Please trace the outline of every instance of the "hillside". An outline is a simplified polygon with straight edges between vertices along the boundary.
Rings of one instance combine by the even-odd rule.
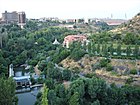
[[[127,22],[122,24],[118,27],[116,29],[112,30],[112,32],[119,33],[129,32],[133,33],[140,34],[140,13],[139,13]]]
[[[140,78],[139,78],[135,75],[129,74],[131,75],[124,74],[120,74],[123,70],[115,72],[115,70],[109,71],[108,72],[104,66],[104,68],[100,68],[99,66],[101,59],[104,59],[101,57],[90,57],[87,55],[86,55],[83,57],[78,61],[75,61],[71,59],[67,58],[63,60],[60,64],[65,68],[69,68],[69,69],[74,71],[76,72],[80,72],[85,74],[90,73],[94,73],[99,77],[109,82],[110,83],[116,83],[118,85],[122,85],[126,83],[127,79],[132,78],[133,78],[133,82],[130,84],[140,86],[139,84],[140,82]],[[127,60],[115,59],[111,59],[110,65],[113,65],[113,67],[129,67],[129,69],[130,71],[136,69],[135,65],[136,65],[134,60]],[[96,65],[96,69],[95,67]]]

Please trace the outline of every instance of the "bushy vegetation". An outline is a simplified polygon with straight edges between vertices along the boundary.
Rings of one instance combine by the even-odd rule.
[[[15,85],[16,87],[14,80],[12,78],[8,78],[8,79],[5,77],[1,75],[0,76],[1,76],[0,79],[0,105],[18,105],[18,99],[15,95],[15,87],[16,89]]]
[[[46,58],[48,57],[55,62],[58,63],[62,60],[69,56],[70,52],[66,49],[62,48],[62,46],[60,45],[54,45],[52,44],[55,38],[58,39],[59,42],[62,43],[65,36],[69,34],[77,34],[77,32],[75,31],[69,30],[65,28],[49,27],[51,26],[44,28],[40,27],[39,28],[37,23],[29,21],[25,27],[24,29],[20,29],[20,27],[14,24],[4,26],[0,28],[0,37],[2,37],[2,39],[0,43],[1,44],[0,49],[1,47],[0,54],[0,67],[1,69],[0,74],[3,73],[7,74],[8,65],[12,63],[15,66],[13,67],[17,66],[17,67],[25,63],[32,64],[30,65],[35,66],[38,62],[47,61]]]
[[[120,105],[129,104],[133,104],[137,105],[140,104],[139,97],[140,99],[140,88],[138,87],[132,87],[127,85],[120,88],[113,84],[110,85],[110,86],[104,81],[103,80],[93,76],[92,78],[80,78],[75,80],[71,82],[68,88],[66,88],[64,84],[54,84],[53,88],[49,88],[48,95],[47,93],[46,99],[48,99],[48,101],[49,105],[63,105],[61,104],[70,105],[83,105],[88,104],[86,105],[91,105],[96,103],[96,105]],[[37,105],[42,105],[40,104],[39,104],[39,100],[43,99],[42,98],[40,95],[36,104]]]
[[[132,69],[131,71],[130,69],[130,74],[134,74],[133,75],[137,74],[137,70],[136,69]]]

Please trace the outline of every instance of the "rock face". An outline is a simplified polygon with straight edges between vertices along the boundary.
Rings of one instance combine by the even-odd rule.
[[[131,19],[129,20],[125,23],[124,23],[117,28],[113,30],[110,31],[113,32],[118,33],[129,32],[139,34],[140,34],[140,13],[139,13]]]

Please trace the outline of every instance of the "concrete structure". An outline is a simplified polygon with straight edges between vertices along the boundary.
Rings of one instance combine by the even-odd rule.
[[[66,23],[75,23],[76,21],[76,19],[66,19]]]
[[[16,11],[10,12],[4,11],[6,12],[2,13],[2,21],[1,19],[2,23],[7,23],[5,24],[12,23],[17,23],[18,21],[18,13]]]
[[[105,22],[110,26],[116,26],[121,24],[127,22],[127,20],[119,19],[102,19],[103,22]]]
[[[67,48],[69,48],[69,46],[72,42],[77,41],[79,41],[83,43],[87,41],[87,37],[84,35],[69,35],[65,37],[63,42],[63,46]]]
[[[9,77],[14,76],[13,65],[14,64],[10,64],[9,67]]]
[[[25,12],[19,12],[18,15],[18,25],[21,26],[22,29],[23,27],[26,23],[26,16]]]
[[[14,79],[16,83],[16,87],[30,87],[31,83],[30,78],[30,76],[22,76],[18,77],[13,77],[13,79]]]

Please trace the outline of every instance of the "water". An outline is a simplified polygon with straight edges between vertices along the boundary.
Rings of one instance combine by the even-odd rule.
[[[41,88],[35,88],[33,89],[29,92],[24,92],[19,94],[15,94],[18,96],[18,105],[34,105],[36,101],[36,97],[40,89]]]

